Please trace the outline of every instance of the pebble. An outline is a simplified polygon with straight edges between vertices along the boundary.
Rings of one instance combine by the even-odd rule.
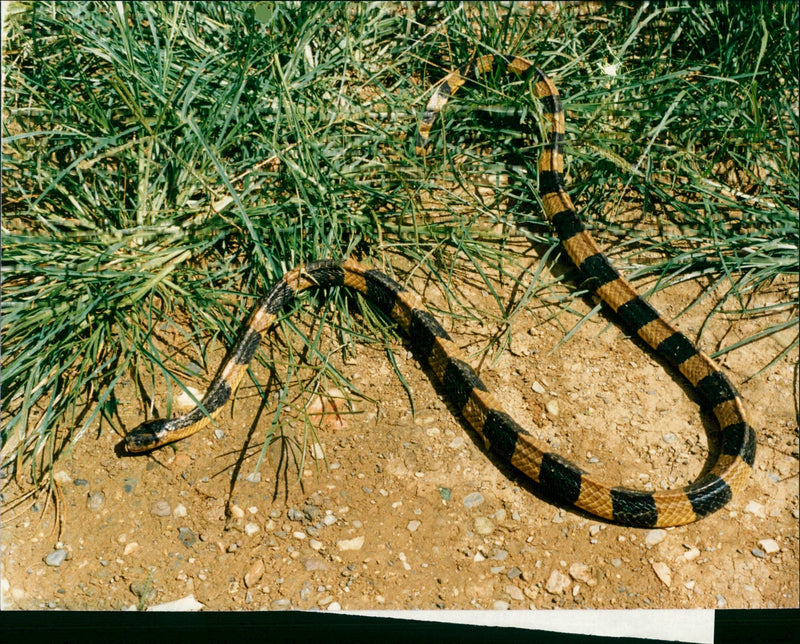
[[[264,573],[265,569],[265,565],[262,559],[258,558],[252,564],[244,576],[244,583],[247,588],[251,588],[260,580]]]
[[[512,584],[507,584],[504,588],[505,593],[512,599],[518,601],[522,601],[524,598],[524,596],[521,589],[516,586]]]
[[[582,563],[577,562],[570,565],[569,574],[572,579],[586,583],[591,584],[593,580],[591,574],[589,566]]]
[[[197,539],[196,534],[191,530],[182,526],[179,530],[179,539],[184,546],[188,548],[192,547]]]
[[[675,442],[677,438],[675,434],[671,433],[667,433],[662,436],[662,439],[664,442],[669,444]]]
[[[496,610],[509,610],[510,606],[511,605],[507,602],[502,600],[497,600],[493,602],[493,609]]]
[[[274,610],[287,610],[291,609],[291,600],[287,598],[283,598],[274,600],[270,604],[270,608]]]
[[[80,478],[76,478],[73,482],[73,485],[78,486],[87,486],[89,485],[89,481],[85,479]]]
[[[542,394],[546,392],[546,390],[538,381],[534,381],[532,385],[532,390],[538,394]]]
[[[461,436],[457,436],[449,443],[448,447],[455,450],[462,449],[465,445],[465,439]]]
[[[323,543],[318,540],[314,539],[310,539],[309,541],[309,545],[313,550],[317,551],[321,549],[323,545]]]
[[[225,437],[225,433],[222,429],[216,428],[213,433],[216,439],[219,441],[223,440]]]
[[[463,502],[465,508],[470,508],[478,506],[484,502],[484,498],[480,492],[473,492],[464,497]]]
[[[151,514],[162,517],[168,517],[171,513],[171,508],[169,504],[166,500],[159,500],[152,503],[150,509]]]
[[[440,487],[439,486],[438,491],[441,497],[444,501],[448,501],[451,499],[451,495],[452,493],[450,488],[444,487]]]
[[[233,504],[235,505],[230,506],[230,514],[232,518],[238,519],[242,519],[245,515],[245,511],[239,505]]]
[[[754,548],[750,551],[755,557],[760,558],[764,558],[766,557],[766,553],[760,549],[758,548]]]
[[[337,541],[337,548],[342,551],[347,551],[358,550],[362,548],[364,544],[365,538],[364,536],[360,536],[352,539],[341,540]]]
[[[261,483],[261,472],[255,472],[246,476],[245,479],[247,482],[254,483]],[[275,600],[278,601],[283,601],[281,600]],[[290,600],[285,600],[288,601]]]
[[[327,570],[328,566],[326,561],[318,557],[309,557],[302,559],[303,568],[308,572],[315,571],[322,571]]]
[[[187,516],[187,508],[183,505],[179,503],[175,507],[172,512],[173,516],[177,518],[183,518]]]
[[[651,547],[663,541],[667,534],[666,530],[660,529],[653,529],[648,532],[645,539],[645,543],[647,547]]]
[[[548,414],[554,417],[559,416],[559,406],[555,400],[550,400],[545,405],[545,409]]]
[[[750,501],[747,505],[744,510],[745,513],[753,514],[753,515],[764,519],[766,515],[764,505],[761,504],[754,501]]]
[[[780,548],[777,542],[773,539],[761,539],[758,543],[762,550],[767,554],[773,554],[779,552]]]
[[[65,561],[67,554],[67,549],[59,548],[50,553],[46,556],[44,560],[47,565],[53,567],[58,567]]]
[[[722,609],[725,605],[726,607],[727,602],[726,598],[720,594],[716,594],[715,598],[717,602],[717,607]]]
[[[691,561],[697,558],[700,554],[700,550],[697,548],[692,546],[683,554],[684,560]]]
[[[127,556],[137,551],[140,547],[138,542],[134,541],[127,543],[123,551],[123,556]]]
[[[327,610],[332,611],[337,611],[341,610],[341,606],[339,602],[333,601],[328,606]]]
[[[413,520],[408,523],[407,528],[409,532],[414,532],[420,527],[421,523],[422,522],[415,520]]]
[[[87,500],[87,508],[91,511],[97,511],[104,505],[105,501],[105,494],[101,491],[94,491],[89,494]]]
[[[547,580],[545,588],[547,592],[556,595],[562,594],[567,589],[571,583],[569,577],[565,575],[558,570],[553,570]]]
[[[494,530],[494,526],[493,522],[489,519],[485,517],[479,516],[474,519],[474,528],[475,532],[481,535],[485,536],[491,534]]]
[[[183,598],[157,605],[151,606],[147,608],[147,612],[196,612],[206,607],[201,603],[195,599],[193,595],[190,595]]]
[[[610,560],[611,565],[616,568],[618,568],[621,566],[622,562],[620,558],[614,558]]]
[[[131,493],[135,487],[139,480],[135,477],[126,477],[123,482],[123,488],[126,493]]]
[[[506,575],[510,581],[522,575],[522,571],[517,567],[511,567],[506,573]]]
[[[248,522],[244,527],[244,531],[247,536],[251,536],[259,532],[260,528],[258,524],[254,522]]]
[[[659,579],[665,586],[670,587],[671,583],[671,571],[665,563],[661,562],[656,562],[651,565],[656,575]]]
[[[55,472],[53,476],[54,480],[63,485],[70,483],[72,479],[68,472],[62,470],[58,470],[60,471]]]
[[[155,589],[146,582],[140,581],[133,581],[129,587],[131,592],[141,600],[148,601],[155,596]]]

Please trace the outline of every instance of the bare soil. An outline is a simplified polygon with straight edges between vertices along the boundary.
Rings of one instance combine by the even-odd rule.
[[[63,533],[56,544],[53,509],[40,504],[17,516],[5,513],[1,540],[4,608],[124,609],[149,607],[189,596],[211,610],[263,609],[676,608],[796,607],[798,603],[798,493],[797,362],[793,355],[749,379],[792,338],[768,338],[722,356],[726,371],[742,392],[758,435],[758,456],[750,485],[724,509],[697,523],[660,532],[618,527],[552,502],[515,470],[495,458],[454,414],[406,345],[393,344],[397,367],[413,393],[414,409],[381,344],[356,344],[346,356],[331,339],[329,360],[361,391],[343,404],[321,380],[322,404],[340,413],[317,417],[309,393],[300,398],[319,422],[317,446],[304,442],[303,423],[287,412],[269,449],[261,450],[274,416],[277,385],[266,368],[254,361],[253,373],[268,390],[265,399],[247,378],[216,426],[147,456],[128,457],[119,450],[122,435],[106,424],[81,440],[54,468],[62,498]],[[651,489],[679,486],[695,478],[705,465],[713,422],[702,414],[680,379],[601,314],[593,316],[565,343],[562,339],[594,302],[578,299],[567,309],[560,303],[528,308],[514,318],[508,350],[479,353],[500,329],[490,321],[442,319],[483,377],[515,418],[556,451],[612,483]],[[659,292],[650,299],[668,318],[702,295],[698,305],[675,323],[693,339],[715,299],[694,282]],[[767,326],[770,319],[729,321],[717,315],[702,337],[708,353]],[[138,387],[125,383],[118,417],[127,432],[147,415]],[[496,305],[488,293],[466,283],[460,296],[489,313]],[[212,353],[216,362],[189,384],[202,392],[225,355],[222,347]],[[421,281],[412,283],[434,307],[446,309],[440,290]],[[166,390],[159,386],[152,400],[156,411],[166,413]],[[788,282],[763,298],[786,298],[797,286]],[[8,501],[21,491],[8,479],[2,491]],[[44,560],[60,548],[66,559],[55,567]],[[497,283],[501,302],[513,296],[507,284]]]

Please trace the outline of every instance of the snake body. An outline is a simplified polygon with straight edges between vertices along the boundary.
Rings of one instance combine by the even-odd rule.
[[[381,272],[350,260],[340,261],[324,260],[293,268],[272,287],[251,316],[244,331],[198,407],[178,418],[147,421],[125,437],[126,450],[134,453],[147,451],[193,434],[206,425],[230,399],[265,334],[272,327],[282,309],[305,289],[344,286],[359,292],[390,317],[406,332],[417,356],[429,366],[451,403],[493,452],[538,483],[542,490],[553,498],[618,524],[647,528],[679,525],[693,522],[723,507],[747,483],[755,458],[756,436],[746,417],[742,399],[720,368],[648,304],[608,261],[582,223],[563,184],[565,117],[553,80],[522,57],[486,55],[448,74],[436,87],[428,103],[417,133],[416,150],[424,155],[435,119],[452,94],[469,80],[491,71],[508,71],[525,80],[534,75],[534,93],[541,102],[548,126],[547,139],[539,159],[539,183],[544,210],[571,260],[620,321],[684,376],[705,408],[714,415],[720,427],[719,452],[711,470],[683,488],[653,492],[610,486],[597,481],[581,468],[536,442],[533,436],[506,413],[469,364],[449,335],[425,308],[420,297]]]

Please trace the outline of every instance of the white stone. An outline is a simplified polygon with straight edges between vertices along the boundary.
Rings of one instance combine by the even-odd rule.
[[[341,540],[337,541],[337,548],[342,551],[347,551],[358,550],[362,548],[364,544],[365,540],[365,536],[360,536],[351,539]]]
[[[147,612],[177,612],[198,611],[204,608],[204,605],[196,600],[192,594],[183,598],[157,605],[151,606],[147,608]]]

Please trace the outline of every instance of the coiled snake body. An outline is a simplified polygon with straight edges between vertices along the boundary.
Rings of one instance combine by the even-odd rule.
[[[496,70],[508,71],[525,79],[534,75],[534,90],[549,126],[547,140],[539,160],[539,184],[545,212],[572,261],[619,319],[688,380],[705,408],[715,415],[720,427],[719,452],[714,466],[696,481],[679,489],[651,492],[609,486],[595,480],[576,465],[538,444],[531,435],[509,416],[466,361],[448,334],[424,307],[421,298],[382,273],[353,261],[317,261],[288,271],[268,293],[251,316],[244,331],[198,407],[179,418],[148,421],[124,437],[127,450],[134,453],[147,451],[193,434],[206,425],[230,399],[265,334],[275,322],[280,311],[304,289],[343,286],[359,291],[397,323],[409,337],[416,354],[427,362],[451,402],[491,450],[539,484],[544,491],[557,500],[574,505],[617,524],[641,527],[672,526],[693,522],[723,507],[747,482],[755,457],[756,437],[747,421],[742,399],[718,366],[638,295],[631,285],[613,268],[584,227],[564,187],[562,143],[565,131],[564,114],[556,87],[546,75],[522,57],[486,55],[447,75],[437,86],[424,113],[417,135],[417,153],[424,154],[435,118],[452,94],[472,77]]]

